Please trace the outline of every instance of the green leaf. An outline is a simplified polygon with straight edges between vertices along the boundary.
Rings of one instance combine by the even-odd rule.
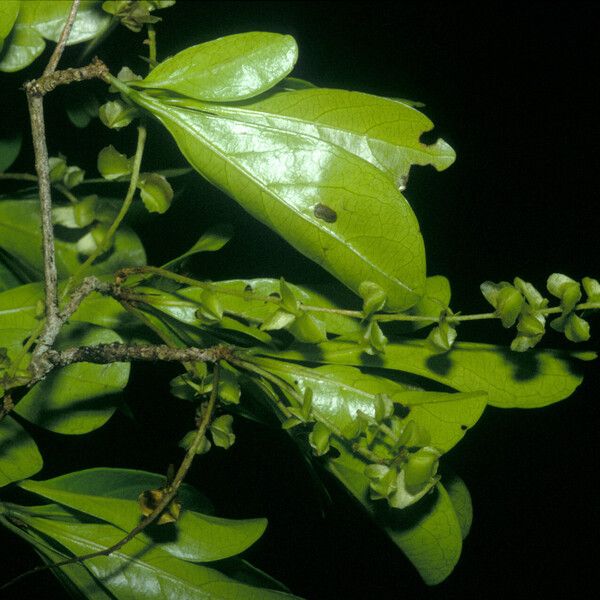
[[[460,526],[463,541],[467,536],[471,528],[473,517],[473,508],[470,493],[464,481],[454,473],[450,478],[444,480],[444,486],[449,496],[456,513]]]
[[[144,491],[164,487],[166,478],[150,473],[124,469],[97,468],[71,473],[44,481],[27,481],[20,483],[21,487],[51,500],[108,522],[126,532],[134,528],[139,523],[141,513],[137,497]],[[263,534],[267,524],[265,519],[232,520],[219,518],[197,512],[196,507],[206,506],[206,502],[191,486],[184,486],[181,491],[182,512],[179,519],[171,527],[175,530],[173,535],[166,536],[167,541],[155,542],[161,550],[180,559],[196,562],[205,562],[223,559],[240,553],[256,542]],[[140,534],[140,538],[149,543],[154,539],[151,531]]]
[[[77,128],[84,128],[88,126],[92,119],[98,116],[99,104],[96,96],[83,90],[69,97],[65,109],[69,119]]]
[[[5,39],[10,33],[17,18],[19,12],[20,4],[20,0],[4,0],[0,4],[0,52],[2,49],[3,43]]]
[[[22,143],[22,137],[20,133],[17,133],[8,138],[0,139],[0,173],[3,172],[11,166],[16,159],[20,151]]]
[[[28,65],[43,52],[45,45],[44,38],[52,41],[57,42],[64,25],[72,3],[68,0],[57,0],[50,2],[46,0],[28,0],[21,3],[17,18],[10,36],[6,41],[4,53],[0,62],[0,71],[14,71],[22,69]],[[110,17],[99,9],[98,2],[91,0],[82,0],[77,15],[68,39],[67,46],[90,40],[103,32],[108,26],[110,22]],[[3,0],[2,5],[15,3]]]
[[[391,179],[376,167],[342,147],[293,127],[294,119],[287,119],[280,128],[276,119],[266,121],[234,112],[221,116],[211,109],[201,111],[170,106],[158,98],[128,90],[129,98],[151,112],[172,134],[184,155],[196,170],[235,199],[250,213],[279,234],[304,255],[321,265],[356,293],[361,282],[367,280],[378,284],[387,293],[389,310],[402,310],[414,305],[422,294],[425,278],[425,262],[423,242],[414,213]],[[335,222],[321,220],[317,209],[324,206],[337,214]]]
[[[459,521],[451,501],[443,486],[438,484],[435,492],[411,507],[401,510],[382,506],[380,501],[374,501],[369,499],[369,482],[364,473],[364,463],[355,457],[343,447],[339,447],[340,457],[327,460],[326,467],[359,501],[368,513],[410,560],[428,585],[435,585],[447,578],[457,563],[462,549],[462,539]]]
[[[450,284],[446,277],[440,276],[431,276],[426,279],[424,293],[416,305],[410,308],[407,313],[411,315],[432,317],[439,318],[441,313],[447,310],[449,306],[451,298],[451,293]],[[401,322],[397,324],[402,332],[412,332],[430,326],[432,322]]]
[[[39,208],[38,200],[22,199],[24,200],[0,200],[0,247],[34,272],[41,281],[43,272]],[[117,232],[112,250],[86,271],[87,274],[112,273],[120,268],[143,265],[146,261],[144,249],[138,236],[129,227],[121,226]],[[83,261],[79,254],[76,242],[63,240],[57,235],[55,240],[56,260],[59,278],[66,278],[77,271]],[[69,210],[76,211],[72,205]],[[99,199],[98,205],[103,201]]]
[[[464,342],[456,344],[451,352],[438,356],[432,355],[425,340],[406,340],[387,343],[385,355],[368,356],[354,342],[338,341],[327,342],[314,347],[306,347],[273,353],[261,348],[259,353],[284,359],[359,366],[369,366],[411,373],[439,382],[463,392],[480,391],[487,392],[489,405],[505,408],[535,408],[548,405],[570,396],[581,382],[583,377],[576,371],[576,359],[593,360],[596,354],[578,355],[551,350],[533,351],[527,354],[513,353],[501,346]]]
[[[230,448],[235,441],[236,436],[233,432],[232,427],[233,419],[232,415],[222,415],[217,418],[211,423],[210,428],[214,444],[219,447],[226,449]]]
[[[86,566],[96,579],[102,582],[103,587],[120,600],[136,600],[143,598],[162,600],[166,598],[194,598],[201,594],[207,598],[223,600],[256,600],[294,597],[284,593],[244,585],[224,575],[215,569],[181,560],[170,555],[138,536],[121,549],[107,556],[103,556],[86,561]],[[19,507],[11,506],[8,516],[18,520],[34,531],[64,548],[74,555],[82,555],[112,546],[123,537],[124,531],[109,524],[94,522],[82,522],[74,515],[49,505],[48,507]]]
[[[36,444],[26,431],[8,415],[0,421],[0,487],[30,477],[42,469],[43,461]]]
[[[379,396],[384,393],[397,404],[410,409],[409,418],[422,428],[428,431],[431,437],[430,444],[446,452],[464,437],[466,431],[476,423],[486,406],[486,394],[416,391],[384,377],[362,372],[353,367],[334,365],[311,368],[292,363],[253,356],[245,359],[257,364],[297,388],[303,394],[312,389],[312,410],[319,417],[352,439],[355,433],[355,421],[359,413],[375,418]]]
[[[249,32],[224,37],[188,48],[157,65],[144,80],[132,82],[137,87],[169,90],[179,94],[204,101],[222,102],[243,100],[257,95],[271,88],[289,74],[297,59],[297,45],[292,36],[261,32]]]
[[[0,292],[16,287],[21,285],[22,281],[15,272],[11,268],[9,262],[4,260],[4,259],[0,254]]]
[[[101,121],[106,127],[118,130],[130,124],[134,118],[138,117],[138,111],[132,106],[127,105],[117,100],[113,101],[110,101],[99,107],[98,114]]]
[[[222,248],[230,241],[233,236],[233,227],[228,224],[218,224],[207,229],[190,249],[183,254],[171,260],[163,265],[162,268],[167,269],[171,269],[177,264],[186,258],[197,253],[218,251]]]
[[[359,286],[359,294],[363,299],[363,312],[366,318],[374,312],[381,310],[385,304],[386,298],[384,290],[378,285],[369,281],[364,281]]]
[[[130,367],[129,363],[114,363],[106,365],[97,365],[89,363],[77,363],[52,372],[42,381],[36,384],[21,400],[15,408],[16,412],[25,419],[52,431],[65,434],[82,434],[101,427],[113,414],[118,404],[109,396],[119,392],[124,388],[128,380]],[[80,346],[123,341],[121,337],[113,331],[98,328],[83,330],[75,328],[70,334],[64,329],[56,346],[61,349]]]

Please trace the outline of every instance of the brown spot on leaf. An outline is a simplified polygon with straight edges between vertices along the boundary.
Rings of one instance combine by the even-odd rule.
[[[328,223],[334,223],[337,219],[337,213],[332,209],[326,205],[319,203],[314,206],[313,212],[315,216],[320,219]]]

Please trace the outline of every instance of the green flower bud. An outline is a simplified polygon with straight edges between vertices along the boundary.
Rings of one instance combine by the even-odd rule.
[[[231,447],[235,441],[236,437],[232,430],[233,417],[230,415],[222,415],[213,421],[210,426],[211,433],[215,446],[227,449]]]
[[[280,306],[284,309],[293,314],[297,316],[299,309],[299,303],[293,291],[288,285],[283,278],[280,278],[280,290],[281,302]]]
[[[568,313],[572,311],[581,298],[581,287],[579,283],[570,278],[565,275],[555,273],[548,278],[547,285],[548,291],[553,295],[560,299],[561,303],[561,307],[564,313]]]
[[[308,387],[304,390],[301,412],[304,421],[310,420],[312,410],[313,400],[313,392],[312,388]]]
[[[530,283],[523,280],[518,277],[514,278],[514,285],[517,289],[525,298],[530,307],[537,309],[544,309],[548,304],[548,300],[544,298],[538,290]]]
[[[587,302],[600,302],[600,283],[598,280],[587,277],[584,277],[582,281],[583,287],[585,291],[587,298]]]
[[[85,176],[85,171],[80,168],[76,166],[68,166],[63,175],[63,182],[66,187],[70,189],[75,187],[80,184],[83,180]]]
[[[517,327],[517,331],[522,335],[530,337],[542,336],[545,332],[545,317],[541,314],[526,307],[526,310],[521,315]]]
[[[496,312],[500,318],[503,326],[506,328],[513,326],[519,315],[524,304],[524,298],[518,290],[512,286],[509,285],[499,290],[496,299]]]
[[[189,450],[192,445],[195,438],[197,432],[193,430],[187,433],[179,442],[179,446],[185,450]],[[196,454],[199,455],[207,453],[211,448],[211,442],[205,437],[203,437],[196,451]]]
[[[376,321],[371,321],[367,326],[366,330],[363,336],[364,341],[368,344],[369,348],[365,351],[372,355],[385,353],[385,347],[389,341]]]
[[[76,225],[81,228],[88,226],[95,220],[96,213],[97,195],[91,195],[84,198],[73,206],[73,215]]]
[[[570,313],[567,317],[564,328],[565,337],[572,342],[581,342],[589,340],[590,336],[590,326],[585,320],[574,313]]]
[[[130,124],[133,119],[138,116],[138,112],[136,108],[125,104],[118,100],[110,101],[100,106],[98,113],[100,119],[105,126],[114,129],[120,129]]]
[[[393,415],[394,409],[394,405],[392,400],[385,394],[377,394],[375,401],[375,420],[378,424],[389,418]]]
[[[410,455],[407,463],[403,466],[404,476],[404,481],[407,491],[412,494],[416,494],[424,486],[430,483],[437,471],[440,454],[435,449],[427,447],[428,448],[422,448],[415,453]]]
[[[152,173],[142,175],[138,183],[138,187],[141,192],[141,197],[146,209],[150,212],[154,212],[162,214],[168,210],[172,201],[174,193],[171,186],[165,177],[159,174]]]
[[[381,310],[385,304],[386,300],[386,292],[378,284],[368,281],[363,281],[359,286],[358,292],[363,300],[363,312],[366,318],[374,312]]]
[[[288,329],[297,340],[303,343],[310,343],[315,344],[323,342],[327,340],[326,329],[325,323],[309,313],[302,313],[291,323]]]
[[[433,328],[430,332],[427,338],[427,341],[431,350],[436,353],[444,353],[449,351],[452,347],[456,339],[457,335],[455,327],[445,320],[442,320],[439,325]]]
[[[63,178],[66,172],[67,164],[65,158],[61,155],[57,157],[51,157],[48,159],[49,167],[49,171],[50,181],[53,183],[60,182]]]
[[[364,474],[370,481],[369,485],[370,489],[370,496],[372,500],[389,498],[396,490],[397,472],[395,468],[391,468],[385,465],[377,464],[370,464],[364,469]]]
[[[309,442],[316,456],[320,456],[324,455],[329,451],[330,447],[329,443],[331,432],[326,426],[319,422],[314,425],[313,429],[309,435]]]
[[[132,159],[123,154],[119,153],[111,144],[101,150],[98,155],[97,164],[98,170],[102,177],[110,181],[129,175],[132,170]]]
[[[219,323],[223,317],[223,311],[222,304],[217,294],[209,290],[203,290],[200,295],[199,301],[201,306],[196,312],[196,316],[203,321],[210,324]]]

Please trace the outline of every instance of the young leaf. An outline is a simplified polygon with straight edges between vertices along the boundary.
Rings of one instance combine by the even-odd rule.
[[[214,252],[219,250],[227,244],[233,236],[233,227],[228,224],[219,224],[207,229],[190,249],[183,254],[162,265],[163,269],[171,269],[186,258],[197,253],[206,252]]]
[[[29,477],[41,470],[43,463],[42,458],[34,441],[24,429],[10,416],[6,416],[0,423],[0,487]]]
[[[425,262],[423,242],[414,213],[393,182],[382,171],[339,146],[301,132],[276,127],[274,123],[244,122],[233,115],[224,117],[203,111],[174,107],[148,95],[128,90],[130,99],[147,109],[166,126],[193,167],[209,180],[228,193],[257,218],[281,235],[302,253],[328,270],[344,284],[356,292],[362,281],[369,280],[381,286],[387,293],[389,309],[402,310],[414,305],[422,294],[425,278]],[[325,206],[337,214],[335,222],[324,221],[316,209]]]
[[[89,432],[101,426],[111,417],[117,406],[116,402],[110,400],[110,395],[120,392],[127,384],[130,367],[129,363],[114,363],[107,365],[97,365],[89,363],[77,363],[52,372],[43,380],[35,385],[22,399],[15,408],[15,412],[24,418],[44,428],[63,434],[80,434]],[[122,341],[119,335],[109,330],[95,328],[83,332],[76,329],[69,334],[65,329],[57,346],[62,348]]]
[[[187,48],[156,66],[144,80],[131,82],[137,87],[169,90],[176,93],[203,101],[220,102],[238,101],[253,97],[271,88],[290,73],[297,59],[297,45],[292,36],[261,32],[249,32],[224,37]]]
[[[44,481],[25,481],[20,484],[22,488],[69,507],[112,524],[124,531],[132,530],[139,521],[138,495],[145,490],[159,488],[165,485],[164,477],[147,472],[122,469],[95,468],[71,473]],[[182,512],[174,526],[177,534],[158,544],[160,550],[183,560],[205,562],[224,559],[242,552],[258,540],[264,532],[267,524],[265,519],[230,520],[220,518],[197,512],[211,506],[190,486],[184,485],[181,490]],[[142,532],[139,537],[148,543],[152,542],[152,536]]]

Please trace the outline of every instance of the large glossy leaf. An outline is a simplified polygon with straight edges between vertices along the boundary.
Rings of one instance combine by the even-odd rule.
[[[548,405],[566,398],[572,394],[583,379],[577,371],[577,359],[591,360],[597,356],[593,353],[571,355],[567,353],[553,350],[541,350],[524,353],[516,353],[499,346],[465,342],[457,343],[449,353],[442,355],[433,355],[425,340],[406,340],[387,344],[384,355],[371,356],[363,352],[361,347],[352,342],[340,341],[327,342],[314,347],[305,347],[274,353],[265,349],[259,352],[267,355],[301,361],[377,367],[411,373],[431,379],[463,392],[484,391],[488,393],[488,404],[503,408],[534,408]]]
[[[37,200],[5,200],[0,202],[0,248],[16,258],[42,278],[43,269],[39,209]],[[128,227],[120,227],[115,237],[113,249],[87,271],[86,274],[112,273],[121,267],[145,265],[145,252],[139,237]],[[76,242],[62,239],[58,234],[55,241],[55,254],[59,277],[65,278],[76,271],[85,258],[79,254]],[[81,237],[86,232],[81,229]]]
[[[221,116],[210,112],[169,106],[156,97],[128,90],[131,99],[151,112],[172,134],[184,155],[196,170],[235,199],[249,212],[284,238],[299,251],[325,268],[356,293],[361,282],[367,280],[375,282],[387,292],[388,308],[400,310],[414,305],[422,294],[425,278],[425,260],[423,242],[414,213],[391,179],[381,170],[340,146],[314,136],[269,124],[236,119],[234,115]]]
[[[243,100],[257,95],[271,88],[290,73],[297,59],[298,49],[295,41],[291,36],[264,32],[249,32],[224,37],[187,48],[156,66],[144,80],[132,82],[137,87],[169,90],[190,97],[206,101],[222,102]]]
[[[212,568],[180,560],[139,538],[135,538],[119,550],[111,554],[86,561],[86,566],[96,579],[102,583],[103,587],[120,600],[136,600],[143,598],[162,600],[181,600],[185,598],[196,598],[210,600],[252,600],[294,598],[292,595],[268,589],[262,589],[242,584]],[[11,505],[6,516],[25,525],[28,529],[22,530],[22,536],[27,539],[28,531],[41,535],[75,555],[87,554],[111,546],[123,537],[123,531],[112,525],[93,521],[86,522],[54,505],[38,507],[20,507]]]
[[[22,483],[21,487],[64,505],[108,522],[127,532],[134,528],[142,517],[137,498],[144,490],[160,488],[166,484],[164,478],[150,473],[120,469],[90,469],[43,481],[27,481]],[[266,519],[231,520],[214,517],[193,510],[182,496],[182,512],[176,524],[165,526],[156,534],[166,533],[159,545],[160,549],[179,558],[196,562],[206,562],[224,559],[241,553],[260,538],[266,527]],[[150,542],[154,540],[143,532],[141,538]]]
[[[369,482],[363,473],[364,463],[352,455],[345,448],[339,447],[340,456],[325,463],[326,468],[346,487],[390,538],[405,554],[413,564],[427,584],[434,585],[444,580],[452,571],[459,559],[462,547],[461,529],[458,518],[448,495],[442,485],[438,484],[434,493],[423,499],[414,506],[401,510],[390,508],[381,501],[373,501],[369,499]]]
[[[6,40],[4,51],[0,59],[0,71],[17,71],[27,66],[41,54],[45,47],[45,39],[57,42],[72,4],[71,0],[27,0],[20,3],[19,12],[10,36]],[[90,40],[104,31],[110,22],[110,16],[100,9],[99,2],[91,0],[83,0],[80,5],[77,16],[67,42],[70,45]],[[9,0],[3,0],[2,4],[16,4]]]
[[[473,518],[473,508],[470,493],[464,481],[455,474],[453,474],[444,480],[444,485],[454,508],[461,528],[461,533],[463,540],[467,537],[471,527]]]
[[[478,420],[486,405],[487,393],[452,393],[417,391],[385,378],[362,372],[352,366],[328,365],[316,368],[309,368],[281,361],[254,358],[258,365],[295,386],[304,394],[308,387],[312,390],[313,410],[342,431],[351,431],[358,410],[374,418],[377,395],[386,394],[394,401],[410,409],[409,418],[427,430],[431,437],[431,445],[445,452],[455,445]]]
[[[117,403],[113,396],[124,388],[128,380],[130,367],[129,363],[115,363],[104,365],[85,363],[77,363],[51,372],[45,379],[35,385],[21,400],[14,410],[24,418],[38,425],[56,432],[66,434],[80,434],[89,432],[103,425],[112,415],[116,409]],[[63,329],[56,346],[62,348],[122,341],[121,337],[112,330],[97,328],[83,328]]]
[[[2,292],[18,286],[21,284],[21,281],[9,266],[4,261],[0,254],[0,292]]]
[[[3,44],[6,37],[8,36],[12,29],[19,12],[20,4],[20,0],[3,0],[0,4],[0,51],[2,50]]]
[[[169,103],[208,111],[239,121],[251,123],[292,133],[306,135],[330,142],[365,160],[389,174],[401,190],[405,189],[411,165],[431,165],[440,171],[450,166],[455,161],[455,152],[447,143],[440,139],[431,146],[420,142],[420,136],[433,128],[433,123],[423,114],[410,104],[363,93],[332,89],[314,88],[309,89],[279,91],[263,96],[255,101],[233,105],[212,105],[190,102],[186,99],[164,99]]]
[[[0,423],[0,487],[31,476],[38,472],[43,467],[43,460],[34,441],[24,429],[8,415]]]

